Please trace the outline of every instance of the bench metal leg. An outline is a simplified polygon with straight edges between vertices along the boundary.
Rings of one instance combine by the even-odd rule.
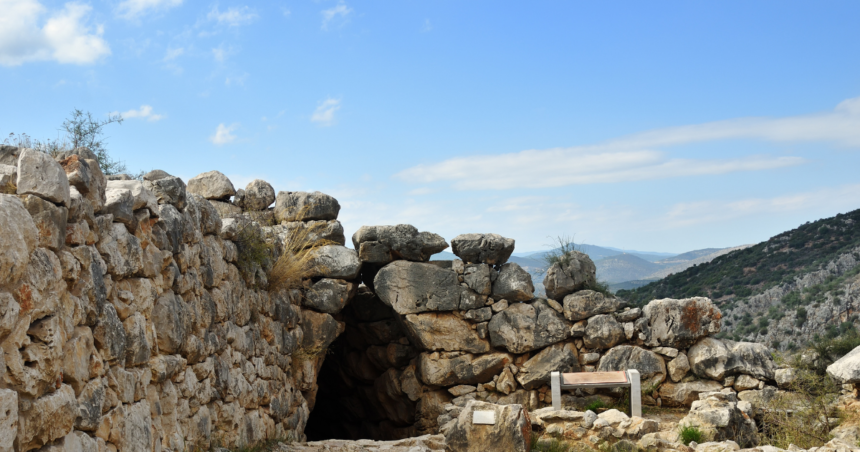
[[[627,370],[628,380],[630,383],[630,407],[631,417],[635,416],[642,417],[641,389],[640,374],[638,370],[634,369]]]
[[[551,390],[552,402],[553,410],[561,410],[561,372],[551,372]]]

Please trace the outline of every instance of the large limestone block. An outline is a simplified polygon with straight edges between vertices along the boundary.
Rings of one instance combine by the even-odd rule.
[[[24,452],[36,449],[57,439],[64,437],[72,431],[78,413],[74,390],[68,385],[61,385],[58,390],[24,405],[30,409],[25,408],[18,413],[19,425],[18,423],[17,442],[18,450]]]
[[[583,320],[598,314],[607,314],[615,312],[621,307],[622,303],[619,299],[611,296],[608,297],[601,293],[590,290],[583,290],[578,292],[565,296],[563,300],[564,314],[567,319],[573,321]]]
[[[235,190],[233,185],[229,179],[222,173],[218,171],[210,171],[197,175],[189,180],[187,186],[187,192],[196,194],[208,199],[212,199],[216,200],[227,199],[235,194]]]
[[[570,324],[556,311],[549,306],[546,301],[540,299],[532,303],[515,303],[493,317],[488,326],[492,345],[497,348],[502,347],[513,353],[523,353],[538,349],[567,339],[570,335]]]
[[[121,189],[125,189],[130,191],[133,198],[132,210],[137,210],[143,208],[147,208],[154,213],[158,214],[158,201],[155,195],[148,189],[147,189],[142,181],[134,180],[113,180],[107,182],[107,190]]]
[[[468,264],[464,266],[463,276],[464,281],[470,289],[480,295],[488,296],[492,294],[493,285],[492,284],[492,268],[487,264]]]
[[[324,278],[312,284],[310,288],[305,291],[305,295],[302,299],[302,305],[321,312],[332,314],[337,314],[343,309],[348,301],[355,295],[357,288],[357,284],[343,280]]]
[[[410,262],[400,260],[387,265],[378,272],[374,280],[374,285],[377,295],[386,305],[390,306],[398,313],[402,315],[418,313],[428,311],[450,311],[458,309],[461,292],[456,273],[452,270],[447,270],[431,264]]]
[[[741,374],[750,375],[760,379],[773,380],[776,367],[769,349],[762,344],[742,342],[724,341],[714,338],[707,337],[702,339],[688,350],[688,358],[692,372],[701,378],[720,380],[726,376]]]
[[[450,358],[446,352],[420,353],[417,364],[417,371],[419,379],[427,385],[442,386],[450,386],[466,384],[474,384],[488,382],[504,368],[513,361],[513,356],[506,353],[491,353],[482,355],[462,354]]]
[[[106,199],[105,204],[102,210],[104,214],[112,214],[114,221],[123,223],[133,229],[134,215],[133,211],[134,201],[134,197],[130,190],[122,188],[106,189]]]
[[[96,246],[99,252],[107,265],[107,272],[118,278],[131,276],[143,269],[143,251],[137,238],[128,232],[127,228],[122,224],[113,222]]]
[[[60,207],[39,197],[32,195],[21,195],[21,199],[25,207],[30,214],[39,232],[39,242],[40,246],[54,250],[58,250],[64,246],[66,235],[66,228],[68,217],[68,209],[65,207]]]
[[[57,204],[67,206],[70,201],[70,184],[63,167],[46,153],[30,149],[24,149],[20,151],[18,163],[17,194],[32,194]]]
[[[512,452],[529,452],[531,448],[531,423],[527,410],[520,404],[504,405],[499,405],[473,400],[468,403],[462,410],[453,426],[446,433],[446,441],[448,450],[463,452],[507,451]],[[491,425],[473,425],[473,411],[494,411],[495,423]]]
[[[324,352],[345,329],[345,324],[337,321],[331,315],[303,309],[301,313],[302,328],[304,332],[302,343],[302,348],[309,353],[314,354]]]
[[[687,355],[683,353],[681,353],[668,363],[667,367],[670,377],[673,382],[677,382],[682,380],[686,376],[690,369],[689,361]]]
[[[850,352],[826,368],[828,374],[834,379],[843,383],[860,383],[860,345]]]
[[[777,367],[773,359],[773,355],[770,349],[764,344],[748,342],[740,342],[726,341],[731,353],[731,358],[727,364],[727,368],[733,372],[752,376],[759,379],[774,380]]]
[[[574,344],[570,343],[560,344],[562,343],[547,347],[532,357],[521,366],[516,376],[517,381],[527,390],[537,389],[540,386],[548,384],[551,372],[578,372],[581,370],[577,350]]]
[[[39,245],[39,232],[33,220],[20,199],[11,195],[0,195],[0,247],[0,286],[16,281],[23,275],[28,266],[31,252]]]
[[[103,309],[97,324],[93,331],[94,342],[103,360],[109,361],[125,359],[126,345],[126,332],[112,304],[106,304]]]
[[[654,387],[664,381],[666,376],[667,370],[664,360],[654,352],[638,347],[626,345],[619,345],[609,350],[600,360],[598,367],[598,371],[604,372],[611,371],[625,371],[631,369],[635,369],[639,371],[643,388]]]
[[[534,297],[534,287],[530,274],[515,263],[507,263],[502,265],[499,274],[492,285],[492,294],[495,299],[505,299],[511,302],[529,301]]]
[[[515,240],[491,233],[471,233],[459,235],[452,240],[452,252],[467,263],[483,263],[491,265],[502,265],[508,260],[514,249],[515,245]]]
[[[340,209],[340,205],[336,199],[328,195],[318,191],[310,193],[308,192],[286,192],[282,191],[277,194],[274,211],[277,222],[305,221],[310,220],[332,220],[336,219]]]
[[[17,194],[17,166],[0,164],[0,194]]]
[[[757,444],[757,429],[755,421],[738,407],[737,399],[734,394],[726,394],[717,392],[709,394],[702,400],[693,401],[689,414],[678,423],[682,426],[696,426],[712,441],[720,441],[731,440],[736,442],[743,447],[751,447]]]
[[[271,230],[279,239],[282,245],[290,244],[292,246],[296,246],[298,241],[304,241],[304,248],[329,244],[342,245],[346,244],[343,228],[340,222],[336,220],[311,220],[309,221],[302,221],[288,222],[272,226]]]
[[[92,159],[88,156],[76,154],[72,154],[61,160],[60,163],[67,175],[70,185],[82,194],[90,203],[93,207],[95,211],[100,211],[105,202],[105,193],[107,180],[100,167],[96,159]]]
[[[627,339],[622,325],[615,320],[611,315],[602,314],[589,318],[585,331],[584,343],[587,348],[606,349],[611,348]]]
[[[186,325],[187,308],[184,301],[170,290],[168,290],[160,296],[156,302],[152,312],[152,322],[155,329],[159,350],[167,354],[178,353],[182,348],[187,334]]]
[[[490,351],[490,345],[488,341],[479,337],[476,331],[470,328],[470,323],[451,313],[424,313],[420,314],[410,314],[405,317],[405,323],[409,332],[415,340],[417,346],[424,350],[431,351],[463,351],[473,353],[486,353]]]
[[[18,394],[14,390],[8,389],[0,389],[0,452],[14,452],[14,442],[17,436],[19,423],[18,418]]]
[[[56,441],[52,444],[39,449],[39,452],[93,452],[100,451],[99,446],[99,442],[94,438],[81,431],[73,431],[64,437]],[[104,443],[102,442],[103,449],[107,450]]]
[[[559,262],[552,264],[547,271],[544,280],[544,284],[547,297],[561,302],[565,296],[579,290],[586,289],[596,283],[596,267],[590,257],[583,253],[576,251],[571,251],[561,258]]]
[[[357,278],[361,269],[361,263],[355,251],[339,245],[326,245],[314,249],[310,258],[311,275],[314,277],[321,277],[337,279],[353,280]]]
[[[71,337],[63,346],[63,381],[71,385],[77,394],[79,395],[90,378],[90,368],[91,364],[90,360],[94,351],[94,341],[91,329],[87,327],[76,327]]]
[[[709,392],[719,391],[723,388],[721,384],[715,381],[709,380],[698,380],[694,381],[679,383],[664,383],[659,390],[659,395],[664,405],[671,406],[688,406],[699,399],[699,394]]]
[[[0,164],[17,166],[19,155],[22,149],[18,147],[14,146],[0,144]]]
[[[101,438],[106,434],[107,440],[117,446],[118,451],[127,452],[149,452],[153,450],[153,431],[151,411],[147,400],[143,400],[137,403],[129,405],[124,404],[106,414],[98,433]]]
[[[426,262],[432,255],[440,252],[448,247],[448,243],[439,235],[428,232],[419,232],[413,225],[401,224],[394,226],[363,226],[352,236],[352,241],[356,250],[358,250],[360,259],[364,262],[379,264],[385,264],[395,260],[401,259],[418,262]]]
[[[276,197],[274,189],[271,184],[263,180],[257,179],[248,184],[245,189],[242,204],[245,210],[256,211],[261,211],[266,209],[275,201]]]
[[[643,310],[644,317],[649,321],[651,333],[646,343],[649,346],[662,346],[678,348],[687,348],[703,337],[720,333],[720,321],[722,314],[709,298],[698,297],[684,299],[664,299],[651,301]]]
[[[186,185],[180,178],[172,176],[161,170],[153,170],[143,176],[145,187],[151,191],[156,197],[159,204],[170,204],[179,209],[184,209],[186,202]]]

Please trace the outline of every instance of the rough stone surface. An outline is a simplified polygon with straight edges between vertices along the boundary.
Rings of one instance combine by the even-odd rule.
[[[0,194],[17,194],[17,166],[0,164]]]
[[[326,194],[319,192],[282,192],[278,193],[276,198],[274,211],[277,222],[283,222],[316,220],[333,220],[337,218],[340,208],[338,201],[334,198]]]
[[[461,290],[455,272],[443,269],[428,263],[419,263],[404,261],[395,261],[382,268],[377,274],[374,280],[374,286],[379,297],[384,303],[393,308],[397,313],[402,315],[418,313],[428,311],[450,311],[459,308]]]
[[[709,337],[705,337],[689,349],[687,353],[691,369],[698,377],[721,380],[726,376],[742,374],[773,381],[776,368],[769,349],[762,344],[742,342],[724,341]]]
[[[625,335],[623,327],[610,315],[603,314],[589,318],[585,331],[584,343],[587,348],[608,349],[625,340]]]
[[[187,191],[201,196],[207,199],[212,199],[216,200],[227,199],[235,194],[235,190],[232,183],[224,174],[217,171],[210,171],[197,175],[189,180],[187,186]]]
[[[257,179],[248,184],[244,191],[244,196],[242,200],[242,207],[247,210],[256,211],[260,211],[264,210],[274,203],[276,197],[274,189],[269,183],[263,180]]]
[[[114,221],[120,222],[132,227],[134,222],[134,196],[130,190],[122,188],[106,189],[106,200],[102,212],[113,216]]]
[[[530,301],[534,296],[534,287],[530,274],[515,263],[506,263],[501,266],[499,273],[492,285],[492,294],[495,299],[505,299],[511,302]]]
[[[63,167],[47,154],[42,152],[30,149],[24,149],[20,151],[18,160],[17,193],[35,195],[59,205],[69,206],[70,201],[70,184]]]
[[[345,245],[345,238],[343,228],[340,222],[336,220],[312,220],[306,221],[286,222],[272,227],[272,231],[277,235],[282,243],[291,242],[303,237],[307,247],[319,246],[325,244]]]
[[[699,380],[690,382],[674,383],[664,383],[659,390],[659,395],[666,406],[689,406],[695,401],[699,399],[699,394],[723,390],[723,386],[718,382],[710,380]]]
[[[420,232],[413,226],[406,224],[401,224],[394,226],[363,226],[352,236],[352,242],[362,261],[377,264],[384,264],[401,259],[417,262],[426,262],[432,255],[440,252],[448,247],[448,243],[439,235],[428,232]]]
[[[551,372],[555,371],[564,372],[577,372],[581,371],[576,347],[571,343],[564,344],[555,344],[544,349],[532,357],[522,365],[516,376],[517,381],[527,390],[535,389],[546,384],[550,377]]]
[[[687,425],[696,426],[706,434],[708,438],[715,441],[732,440],[745,447],[755,446],[757,439],[757,430],[755,421],[746,413],[739,409],[737,400],[734,396],[721,393],[710,393],[704,399],[693,402],[689,414],[679,422],[679,425]]]
[[[147,189],[142,181],[133,180],[127,181],[108,181],[106,190],[111,190],[122,189],[129,190],[132,196],[133,200],[132,210],[137,210],[143,208],[148,208],[152,212],[158,212],[158,201],[155,195],[148,189]]]
[[[501,265],[507,262],[515,247],[515,240],[491,233],[472,233],[459,235],[452,240],[452,252],[467,263],[483,263],[491,265]]]
[[[322,277],[336,279],[347,279],[351,280],[357,278],[361,268],[361,263],[355,251],[339,245],[327,245],[313,249],[310,261],[310,265],[315,271],[311,273],[315,277]]]
[[[686,348],[693,344],[702,337],[719,333],[722,313],[709,299],[700,297],[678,300],[672,299],[652,300],[643,310],[643,315],[649,322],[651,333],[646,345],[653,346],[663,346],[679,348]]]
[[[621,305],[621,301],[614,297],[607,297],[600,293],[590,290],[584,290],[565,296],[563,299],[564,315],[568,320],[575,321],[586,319],[595,315],[612,313],[618,310]],[[618,320],[624,321],[622,318]]]
[[[31,252],[39,245],[39,232],[34,222],[20,199],[11,195],[0,195],[0,243],[0,247],[3,251],[0,255],[0,286],[17,280],[21,277],[28,266]]]
[[[405,323],[410,334],[421,349],[428,351],[463,351],[473,353],[486,353],[491,350],[489,342],[479,337],[476,331],[470,328],[469,323],[450,313],[429,313],[405,315]]]
[[[420,380],[426,384],[440,386],[451,386],[463,384],[475,384],[491,380],[493,376],[499,373],[504,367],[513,362],[513,356],[506,353],[491,353],[482,355],[462,354],[458,356],[449,358],[442,352],[420,353],[417,364],[417,374]]]
[[[33,220],[38,230],[39,236],[39,245],[53,250],[59,250],[65,243],[68,214],[68,209],[65,207],[58,207],[53,203],[33,195],[22,195],[20,198]]]
[[[686,354],[681,353],[670,361],[667,366],[671,380],[674,382],[680,381],[686,376],[690,369],[690,366],[688,358]]]
[[[489,332],[492,345],[498,348],[504,348],[513,353],[523,353],[538,349],[567,339],[570,335],[570,325],[560,314],[548,306],[544,300],[538,300],[533,303],[515,303],[494,316],[489,323]]]
[[[651,351],[638,347],[626,345],[621,345],[613,348],[606,353],[600,360],[597,370],[602,372],[607,371],[624,371],[630,369],[635,369],[639,371],[643,388],[654,387],[663,382],[667,373],[665,363],[661,357]]]
[[[860,383],[860,345],[850,352],[826,368],[827,373],[833,378],[844,383]]]
[[[583,253],[576,251],[571,251],[564,256],[561,262],[554,263],[547,270],[544,282],[547,297],[558,301],[562,301],[566,295],[570,294],[576,291],[588,288],[596,283],[596,267],[590,257]]]
[[[172,176],[161,170],[154,170],[144,175],[144,186],[154,194],[159,204],[168,204],[172,205],[177,209],[182,209],[185,207],[187,195],[186,189],[186,185],[180,178]]]
[[[321,312],[333,314],[340,312],[346,304],[355,294],[358,286],[350,281],[325,278],[323,278],[312,285],[306,292],[305,296],[302,300],[302,305]]]
[[[531,448],[531,422],[527,412],[522,405],[499,405],[478,401],[471,401],[463,408],[454,424],[446,433],[446,440],[449,450],[468,452],[482,452],[490,450],[496,451],[529,452]],[[496,421],[495,425],[484,425],[476,426],[472,425],[473,412],[478,410],[494,411]]]

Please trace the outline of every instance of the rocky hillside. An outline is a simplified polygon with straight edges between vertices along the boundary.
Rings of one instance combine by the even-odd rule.
[[[857,321],[858,278],[860,258],[860,209],[847,213],[805,224],[756,245],[728,253],[708,263],[697,265],[637,289],[618,291],[618,295],[640,306],[654,299],[689,296],[709,296],[720,306],[725,315],[723,336],[766,343],[784,349],[792,349],[818,337],[836,337],[856,329]]]

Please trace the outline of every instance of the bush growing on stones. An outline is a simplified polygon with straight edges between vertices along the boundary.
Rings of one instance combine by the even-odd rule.
[[[258,271],[265,271],[275,251],[275,245],[267,240],[260,226],[256,222],[247,221],[240,228],[236,236],[235,242],[238,253],[237,266],[247,280],[253,282]]]
[[[698,427],[690,425],[683,425],[679,427],[679,439],[684,445],[688,445],[692,442],[701,443],[704,437],[704,434]]]
[[[788,449],[790,444],[804,449],[822,446],[833,438],[830,432],[836,425],[833,419],[839,417],[832,406],[841,393],[837,383],[828,376],[818,374],[812,369],[797,369],[795,380],[786,387],[787,391],[780,391],[769,401],[762,420],[762,443]]]
[[[314,258],[314,250],[319,247],[334,244],[331,240],[318,238],[327,224],[322,222],[310,223],[307,227],[290,229],[286,234],[281,245],[280,255],[272,267],[268,274],[269,289],[274,291],[296,289],[303,286],[303,281],[313,275],[324,273],[325,269],[318,264]],[[298,215],[304,215],[301,211]],[[305,207],[303,211],[309,208]]]

